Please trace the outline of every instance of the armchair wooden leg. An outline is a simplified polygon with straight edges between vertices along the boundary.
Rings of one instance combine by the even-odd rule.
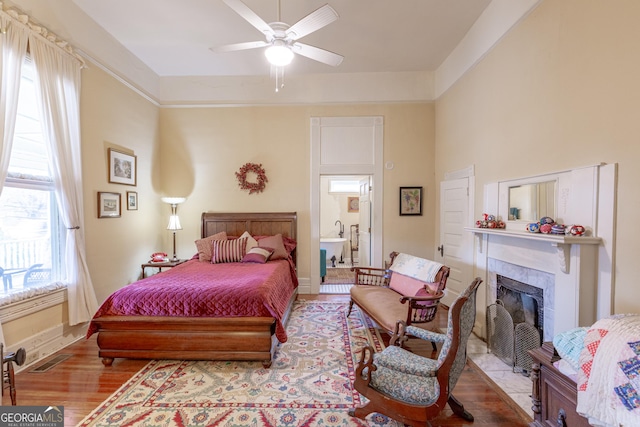
[[[352,310],[354,303],[353,299],[352,301],[351,299],[349,303],[349,308],[347,314],[347,316],[348,318]]]
[[[451,394],[448,399],[449,405],[454,413],[455,414],[460,417],[467,421],[473,421],[474,419],[473,415],[464,409],[464,406]]]
[[[370,404],[365,404],[365,405],[354,408],[349,409],[348,414],[352,417],[358,418],[364,420],[369,414],[373,412],[374,408],[369,408]]]

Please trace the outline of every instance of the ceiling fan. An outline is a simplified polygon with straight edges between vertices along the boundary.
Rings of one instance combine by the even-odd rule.
[[[266,47],[265,54],[270,63],[276,67],[283,67],[289,64],[293,58],[294,53],[328,65],[337,66],[344,60],[343,56],[330,51],[306,44],[297,41],[303,37],[322,28],[338,19],[338,15],[332,7],[326,4],[314,11],[291,26],[280,21],[280,0],[278,0],[277,22],[267,23],[240,0],[222,0],[226,4],[265,36],[266,41],[255,41],[225,45],[211,48],[214,52],[219,53]]]

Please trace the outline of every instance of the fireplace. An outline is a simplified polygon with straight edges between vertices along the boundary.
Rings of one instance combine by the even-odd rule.
[[[497,274],[497,299],[502,301],[506,309],[509,313],[516,324],[525,322],[533,326],[539,331],[539,335],[543,337],[544,313],[544,306],[543,289]]]
[[[540,346],[543,334],[544,316],[543,289],[497,274],[497,297],[496,302],[487,308],[486,321],[488,350],[513,368],[514,372],[521,372],[527,374],[531,371],[533,361],[527,352]]]

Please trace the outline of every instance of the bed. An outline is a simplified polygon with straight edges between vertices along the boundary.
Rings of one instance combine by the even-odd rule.
[[[286,340],[286,324],[297,293],[297,279],[295,273],[295,244],[297,225],[296,212],[274,213],[222,213],[204,212],[201,217],[201,239],[222,233],[236,238],[247,232],[252,236],[260,237],[281,235],[288,242],[289,258],[263,263],[227,263],[215,264],[199,261],[197,257],[166,271],[128,285],[115,292],[103,303],[90,323],[87,336],[98,333],[99,356],[105,366],[110,366],[115,358],[194,360],[242,360],[261,361],[264,367],[270,367],[278,343]],[[226,290],[245,284],[246,290],[232,294]],[[245,307],[243,312],[226,312],[226,306]],[[187,307],[184,312],[177,313],[177,306]],[[256,275],[264,275],[261,283],[256,282]],[[160,290],[160,295],[152,293],[150,289]],[[213,307],[210,312],[202,312],[209,306]],[[125,300],[127,307],[117,305]],[[242,300],[238,295],[245,295],[247,300]],[[187,303],[181,303],[181,298],[187,298]],[[142,295],[142,301],[133,300]],[[152,308],[139,308],[147,306],[148,301]],[[282,279],[288,274],[289,280]]]

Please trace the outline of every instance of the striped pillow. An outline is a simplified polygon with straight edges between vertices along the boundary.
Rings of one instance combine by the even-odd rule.
[[[211,263],[222,263],[241,262],[245,254],[245,250],[247,238],[237,238],[239,239],[225,240],[213,240],[213,247]]]

